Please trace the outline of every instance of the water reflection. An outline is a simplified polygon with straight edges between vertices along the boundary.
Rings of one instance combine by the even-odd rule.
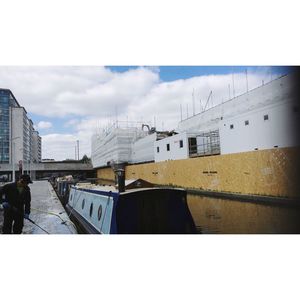
[[[215,198],[188,194],[187,198],[189,207],[194,219],[194,221],[199,231],[203,233],[300,233],[300,209],[296,208],[277,206],[266,205]]]

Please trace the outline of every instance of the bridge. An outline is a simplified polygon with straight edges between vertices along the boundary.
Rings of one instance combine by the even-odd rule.
[[[23,163],[23,172],[31,175],[32,179],[37,179],[45,177],[58,176],[71,175],[87,177],[94,177],[95,172],[91,163],[71,162],[45,162],[41,163]],[[13,167],[12,164],[0,164],[0,175],[7,175],[11,180],[12,176],[12,171]],[[19,166],[18,164],[15,165],[16,177],[20,174]]]

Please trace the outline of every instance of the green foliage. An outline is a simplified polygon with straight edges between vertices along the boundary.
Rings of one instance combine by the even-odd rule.
[[[85,154],[80,161],[80,162],[85,163],[90,163],[91,161],[91,159],[86,156],[88,155]]]

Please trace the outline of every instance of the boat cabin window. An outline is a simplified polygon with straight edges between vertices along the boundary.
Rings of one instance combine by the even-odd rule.
[[[85,203],[85,199],[83,199],[82,204],[82,209],[84,209]]]
[[[93,209],[93,201],[90,206],[90,217],[92,217]]]
[[[183,140],[180,140],[180,148],[183,148]]]
[[[170,144],[167,144],[166,147],[167,147],[167,151],[170,151]]]
[[[159,147],[157,147],[157,153],[159,153]]]
[[[98,212],[98,220],[100,221],[102,214],[102,207],[103,206],[99,205]]]

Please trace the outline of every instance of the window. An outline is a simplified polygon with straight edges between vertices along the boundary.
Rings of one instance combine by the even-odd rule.
[[[245,126],[249,125],[249,120],[246,120],[245,122]]]
[[[167,151],[170,151],[170,144],[165,145],[167,146]]]
[[[90,208],[90,217],[92,217],[93,209],[93,203],[91,203]]]
[[[266,115],[264,115],[264,121],[269,120],[268,114]]]
[[[230,129],[233,129],[234,127],[234,125],[232,123],[230,126]]]
[[[100,205],[98,209],[98,220],[100,221],[102,214],[102,206]]]
[[[159,153],[159,147],[157,147],[157,153]]]
[[[82,204],[82,209],[84,209],[85,203],[85,199],[83,199]]]
[[[180,140],[180,148],[183,148],[183,140]]]

